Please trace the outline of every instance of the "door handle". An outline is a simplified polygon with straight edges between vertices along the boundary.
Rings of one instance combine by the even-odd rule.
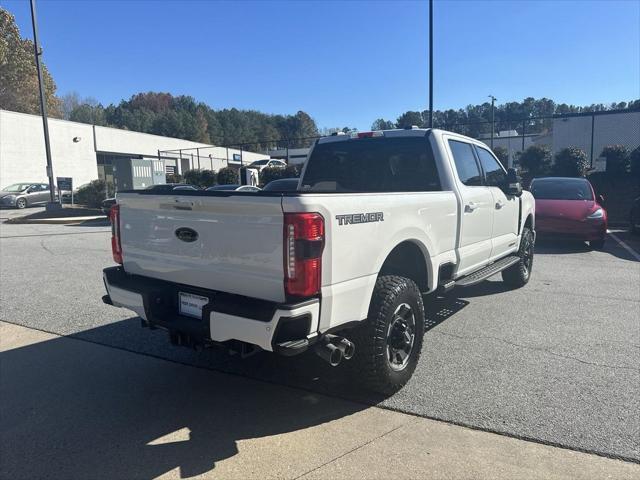
[[[500,209],[505,205],[503,201],[502,200],[498,200],[495,205],[496,210],[497,209]]]
[[[469,202],[469,203],[465,205],[465,213],[471,213],[479,206],[474,202]]]

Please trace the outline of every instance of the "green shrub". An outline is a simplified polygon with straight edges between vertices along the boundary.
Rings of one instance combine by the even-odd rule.
[[[520,166],[526,170],[531,177],[542,176],[549,174],[551,167],[552,154],[550,149],[545,145],[531,145],[519,155],[519,160]]]
[[[216,185],[217,181],[217,177],[216,172],[212,170],[202,169],[192,169],[184,172],[184,181],[185,183],[205,188]]]
[[[89,184],[80,187],[74,196],[74,201],[81,205],[84,205],[91,208],[97,208],[101,207],[102,201],[114,195],[114,191],[113,184],[108,183],[103,180],[99,179],[90,182]]]
[[[217,176],[217,183],[221,185],[235,184],[239,184],[239,176],[237,170],[233,168],[229,167],[224,167],[218,171]]]
[[[640,146],[637,146],[630,154],[630,169],[633,176],[639,180],[640,180]]]
[[[180,174],[176,173],[172,174],[167,174],[166,177],[166,182],[169,183],[182,183],[182,177]]]
[[[560,150],[556,155],[553,170],[554,175],[558,176],[577,177],[585,177],[589,165],[586,154],[584,151],[577,147],[572,146]]]
[[[604,148],[601,154],[606,160],[606,173],[609,175],[622,175],[628,173],[630,161],[628,149],[623,145],[609,145]]]
[[[497,147],[493,148],[493,152],[502,165],[505,169],[508,169],[508,161],[509,155],[508,151],[505,147],[499,146],[495,146]]]
[[[300,176],[300,167],[293,165],[288,165],[285,167],[267,167],[263,169],[260,173],[260,184],[265,185],[270,182],[277,179],[288,178],[296,178]]]

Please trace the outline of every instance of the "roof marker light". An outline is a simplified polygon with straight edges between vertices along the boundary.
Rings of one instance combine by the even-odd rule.
[[[357,133],[357,138],[365,138],[380,137],[384,136],[384,135],[383,131],[371,131],[369,132],[361,132]]]

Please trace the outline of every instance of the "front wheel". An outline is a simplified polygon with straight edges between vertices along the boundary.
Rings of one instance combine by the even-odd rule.
[[[529,227],[524,227],[522,234],[520,248],[518,252],[519,261],[512,266],[502,271],[502,277],[504,282],[515,288],[519,288],[527,284],[530,278],[533,264],[534,252],[534,237],[533,233]]]
[[[16,201],[16,207],[19,209],[24,209],[27,205],[26,199],[22,198],[18,198]]]
[[[407,278],[393,275],[383,275],[377,279],[370,306],[367,320],[353,332],[353,340],[356,346],[356,352],[352,362],[358,376],[369,389],[385,394],[393,394],[407,383],[415,370],[420,357],[425,329],[425,313],[421,295],[416,283]]]

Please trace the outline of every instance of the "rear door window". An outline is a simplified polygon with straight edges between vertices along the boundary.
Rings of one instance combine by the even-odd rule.
[[[506,173],[501,165],[493,155],[486,149],[476,146],[476,150],[481,164],[485,174],[485,178],[487,186],[492,186],[499,187],[504,185],[507,177]]]
[[[457,173],[460,180],[464,185],[471,186],[482,186],[482,179],[480,170],[474,154],[472,145],[461,141],[449,140],[449,144],[453,157]]]
[[[308,162],[302,184],[302,189],[308,191],[332,193],[337,192],[413,192],[442,190],[431,147],[426,137],[399,137],[393,138],[375,137],[373,138],[352,139],[327,143],[320,143],[316,145]]]

